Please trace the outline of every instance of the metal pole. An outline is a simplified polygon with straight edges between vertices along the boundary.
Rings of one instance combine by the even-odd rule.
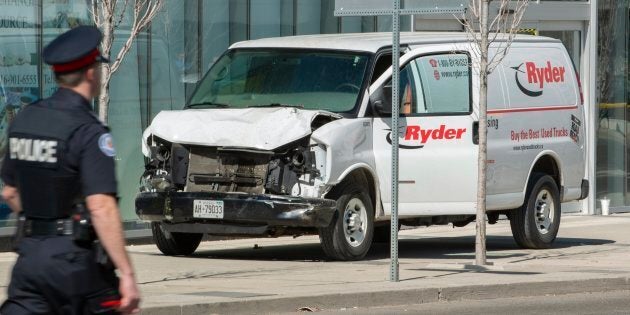
[[[587,173],[587,177],[589,181],[589,195],[584,203],[586,209],[585,213],[590,214],[596,214],[597,210],[596,197],[597,188],[596,173],[597,141],[597,119],[599,111],[597,92],[598,55],[598,11],[598,0],[590,0],[590,18],[587,33],[585,50],[588,52],[582,64],[586,64],[583,77],[587,79],[583,83],[583,87],[585,95],[585,134],[585,138],[587,157],[586,161]]]
[[[392,53],[392,127],[392,154],[391,181],[392,185],[391,198],[391,236],[390,253],[391,257],[390,266],[390,281],[395,282],[399,281],[398,244],[398,189],[399,169],[398,165],[399,133],[399,77],[400,73],[399,64],[400,52],[399,54],[400,43],[400,24],[399,20],[400,16],[400,0],[393,0],[393,5],[392,32],[393,36]]]

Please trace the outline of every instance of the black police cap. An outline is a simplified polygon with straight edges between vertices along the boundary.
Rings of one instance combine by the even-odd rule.
[[[70,72],[78,70],[97,62],[110,62],[104,57],[103,57],[98,49],[102,36],[101,32],[95,27],[91,26],[79,26],[60,35],[47,45],[44,49],[43,54],[43,58],[46,63],[52,66],[53,70],[58,73]]]

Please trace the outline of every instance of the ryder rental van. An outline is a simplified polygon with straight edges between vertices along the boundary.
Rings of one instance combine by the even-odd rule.
[[[214,64],[182,110],[160,112],[145,131],[142,144],[147,163],[135,209],[140,218],[151,222],[157,247],[166,255],[188,255],[194,252],[204,234],[252,236],[299,235],[310,232],[318,232],[324,252],[332,259],[347,260],[362,259],[374,241],[387,239],[391,206],[391,38],[389,33],[300,36],[264,39],[236,43]],[[496,223],[500,214],[508,215],[516,243],[525,248],[546,248],[552,245],[560,227],[561,202],[583,199],[588,193],[584,170],[584,107],[578,77],[562,42],[545,37],[517,36],[503,61],[489,77],[488,120],[488,146],[487,203],[489,223]],[[479,82],[473,65],[478,63],[465,34],[443,33],[404,33],[401,37],[401,98],[400,140],[400,179],[399,212],[401,224],[414,226],[451,223],[459,227],[474,221],[476,203]]]

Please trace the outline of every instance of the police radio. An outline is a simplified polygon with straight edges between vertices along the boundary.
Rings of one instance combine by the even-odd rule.
[[[17,220],[16,231],[11,242],[12,242],[12,247],[13,251],[17,251],[18,247],[22,240],[25,236],[25,231],[26,219],[24,215],[20,214]]]
[[[89,213],[86,209],[84,203],[80,203],[75,205],[76,211],[72,218],[73,218],[73,235],[75,242],[83,244],[90,245],[96,239],[96,235],[92,225],[91,218]]]

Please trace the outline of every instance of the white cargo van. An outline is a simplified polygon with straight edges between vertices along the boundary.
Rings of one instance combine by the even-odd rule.
[[[155,242],[166,255],[187,255],[194,252],[204,234],[259,236],[297,235],[317,231],[325,253],[333,259],[348,260],[362,259],[374,240],[385,240],[389,234],[391,146],[391,37],[390,33],[299,36],[256,40],[234,44],[211,68],[183,110],[160,112],[143,135],[143,151],[148,160],[135,210],[141,219],[151,221]],[[585,198],[588,193],[584,172],[584,108],[578,78],[567,51],[557,39],[519,35],[506,57],[489,78],[488,140],[487,202],[489,223],[496,223],[500,214],[508,215],[516,242],[524,248],[546,248],[552,245],[559,228],[562,202]],[[452,224],[460,227],[474,220],[477,188],[478,82],[475,66],[477,60],[464,33],[407,33],[402,35],[401,76],[400,164],[400,213],[402,225]]]

